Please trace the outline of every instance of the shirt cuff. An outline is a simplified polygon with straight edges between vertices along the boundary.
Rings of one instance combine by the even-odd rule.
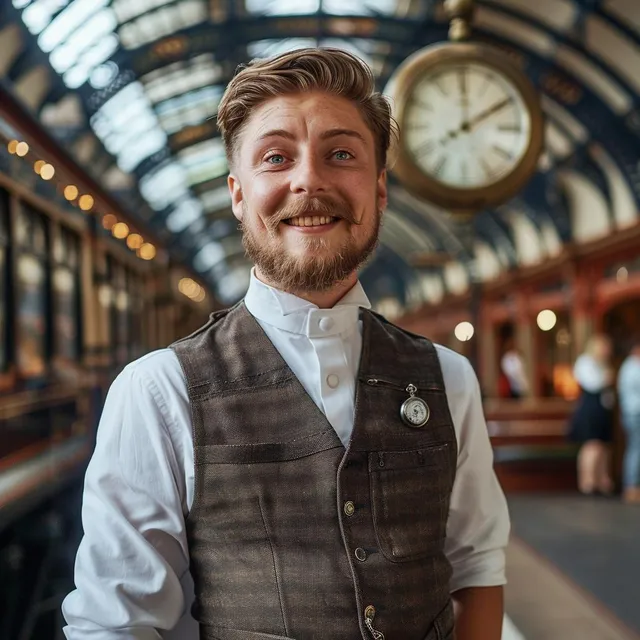
[[[453,571],[450,586],[451,592],[470,587],[484,587],[501,586],[507,583],[505,571],[505,552],[501,549],[497,549],[474,554],[472,557],[468,557],[462,562],[452,565]]]

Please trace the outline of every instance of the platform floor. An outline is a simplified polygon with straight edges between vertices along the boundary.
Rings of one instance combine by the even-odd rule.
[[[624,505],[616,499],[588,498],[576,495],[536,495],[525,494],[509,496],[513,535],[508,555],[508,586],[506,590],[506,611],[525,640],[640,640],[640,507]]]

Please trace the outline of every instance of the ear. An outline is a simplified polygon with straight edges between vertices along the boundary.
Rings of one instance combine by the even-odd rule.
[[[380,211],[384,211],[386,209],[388,201],[387,180],[387,171],[385,167],[380,173],[378,177],[376,190],[378,198],[378,207]]]
[[[232,210],[235,217],[241,222],[243,217],[243,191],[238,178],[232,174],[230,174],[227,179],[228,188],[231,196],[232,206]]]

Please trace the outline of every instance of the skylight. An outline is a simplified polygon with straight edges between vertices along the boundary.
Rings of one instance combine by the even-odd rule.
[[[101,107],[99,111],[91,118],[91,125],[107,150],[117,158],[117,163],[124,172],[131,172],[144,160],[164,148],[166,144],[166,134],[162,130],[140,83],[136,81],[126,86]]]

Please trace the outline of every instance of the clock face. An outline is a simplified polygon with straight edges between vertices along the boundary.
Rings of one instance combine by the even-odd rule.
[[[441,64],[427,71],[414,82],[407,98],[403,121],[404,145],[416,164],[423,172],[442,184],[459,189],[475,189],[488,186],[506,177],[520,162],[530,146],[532,120],[526,102],[517,87],[497,69],[481,62],[469,60]]]

